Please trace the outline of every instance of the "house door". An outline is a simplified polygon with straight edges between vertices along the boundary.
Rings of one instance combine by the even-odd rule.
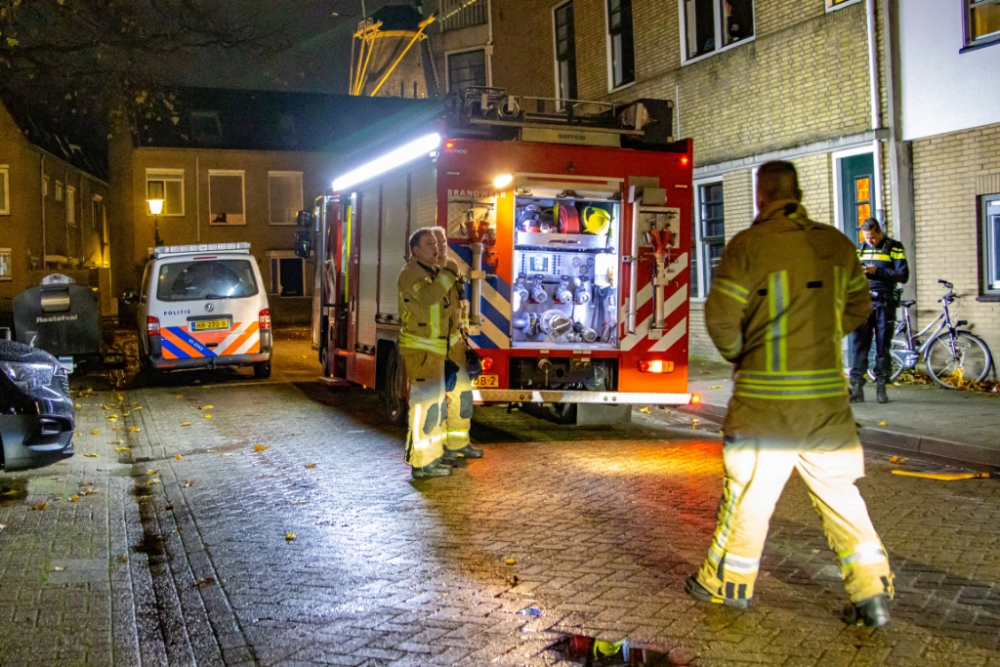
[[[860,225],[868,218],[873,216],[875,209],[874,194],[874,162],[871,152],[840,159],[841,188],[841,229],[856,243],[861,243]]]

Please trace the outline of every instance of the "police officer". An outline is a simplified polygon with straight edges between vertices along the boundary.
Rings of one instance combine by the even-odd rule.
[[[472,413],[472,388],[465,360],[465,346],[461,331],[462,317],[459,268],[455,260],[448,258],[444,229],[425,227],[414,231],[409,240],[411,257],[398,278],[399,310],[402,324],[399,346],[409,385],[409,429],[405,457],[415,479],[448,476],[460,458],[481,458],[484,452],[470,443],[469,430]]]
[[[864,459],[848,397],[841,356],[840,339],[865,319],[871,306],[868,285],[851,241],[833,227],[811,221],[800,203],[802,196],[793,164],[773,161],[759,167],[756,198],[760,213],[750,228],[736,235],[724,250],[705,308],[707,330],[721,354],[736,365],[734,391],[725,420],[723,456],[725,484],[715,533],[704,565],[686,582],[686,590],[695,600],[745,609],[751,602],[769,522],[775,505],[793,469],[798,471],[808,488],[831,546],[835,550],[851,603],[845,609],[845,621],[878,627],[890,621],[887,602],[893,594],[892,578],[886,554],[854,482],[863,475]]]
[[[877,384],[877,403],[888,403],[886,385],[891,374],[891,340],[894,334],[896,310],[898,306],[896,286],[907,282],[909,277],[908,265],[902,244],[884,235],[879,222],[873,218],[869,218],[860,226],[864,239],[857,252],[868,278],[872,301],[872,310],[868,318],[854,332],[851,378],[851,402],[863,402],[869,356],[873,335],[875,343],[875,373]]]

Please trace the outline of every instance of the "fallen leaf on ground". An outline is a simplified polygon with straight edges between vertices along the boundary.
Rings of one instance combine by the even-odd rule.
[[[213,409],[213,405],[205,405],[203,406],[202,406],[198,409],[204,410],[208,410]]]
[[[207,577],[203,579],[197,579],[195,583],[196,586],[211,585],[215,583],[214,577]]]
[[[179,394],[174,397],[177,399],[183,399],[183,395]]]
[[[703,370],[704,371],[700,371],[699,374],[703,374],[703,375],[707,374],[711,374],[711,371]]]
[[[116,439],[118,440],[110,441],[107,443],[110,445],[121,445],[126,443],[123,439]]]
[[[221,456],[219,457],[226,457],[234,455],[231,453],[223,453],[219,455]]]
[[[110,416],[106,419],[110,422],[117,422],[118,419],[117,416]]]
[[[880,424],[878,425],[882,426],[886,426],[887,424],[887,422],[886,421],[882,421],[878,423]]]
[[[285,537],[286,541],[291,541],[295,539],[296,539],[296,534],[292,532],[293,533],[287,533]]]
[[[100,430],[98,429],[93,429],[91,432],[92,435],[98,435],[100,432]]]
[[[266,451],[269,447],[265,445],[262,444],[258,444],[254,446],[254,451],[261,452]]]
[[[152,478],[154,479],[147,480],[146,484],[147,486],[160,483],[160,479],[158,478]]]
[[[79,496],[78,494],[74,494],[70,499],[70,502],[76,502],[79,500]]]
[[[124,412],[123,413],[123,417],[127,417],[130,416],[130,412],[126,411]]]
[[[651,412],[650,408],[648,407],[644,407],[640,409],[640,412],[647,414],[650,414]]]
[[[120,426],[114,426],[116,427],[112,427],[113,432],[114,431],[118,431],[122,430]]]
[[[186,481],[184,486],[186,487],[190,487],[193,486],[194,482],[195,481],[189,480],[187,481]]]
[[[88,495],[97,494],[100,490],[96,488],[89,488],[84,490],[83,491],[83,495]]]
[[[129,428],[130,433],[131,432],[140,432],[141,430],[139,427],[131,426]]]
[[[309,463],[311,464],[306,464],[305,467],[307,469],[311,469],[316,468],[317,464],[315,463]]]
[[[106,410],[110,410],[111,408],[111,406],[102,404],[102,409]]]
[[[76,432],[74,432],[73,437],[78,437],[82,436],[82,433]]]
[[[118,560],[119,563],[127,563],[128,561],[128,557],[126,556],[119,556],[117,560]]]
[[[890,463],[895,463],[893,464],[902,463],[908,461],[909,459],[905,457],[893,456],[890,459]]]
[[[41,511],[45,510],[47,506],[47,501],[38,504],[31,507],[32,510]]]
[[[137,405],[136,405],[131,409],[134,411],[143,409],[142,408],[142,407]]]
[[[148,469],[145,474],[148,476],[156,474],[157,470],[155,469]]]
[[[98,458],[99,455],[95,453],[85,453],[84,456],[90,458]]]
[[[724,387],[721,385],[713,385],[708,388],[710,389],[721,389]]]
[[[184,421],[186,422],[182,422],[181,425],[183,427],[190,426],[191,424],[190,422]]]
[[[130,447],[126,446],[122,447],[118,447],[114,450],[117,452],[126,451],[130,451]]]
[[[207,413],[202,416],[206,419],[211,419],[213,415],[211,413]]]
[[[182,455],[178,454],[175,454],[175,460],[179,460],[178,461],[182,460]]]
[[[78,403],[76,403],[75,406],[76,409],[81,409],[82,407],[82,405]]]
[[[61,566],[54,566],[53,569],[53,571],[60,572],[65,570],[65,567]]]

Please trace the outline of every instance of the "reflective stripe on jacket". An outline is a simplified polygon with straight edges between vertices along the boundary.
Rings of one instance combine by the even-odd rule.
[[[768,205],[750,228],[735,236],[725,248],[705,306],[706,327],[721,355],[737,365],[734,392],[724,428],[727,435],[776,440],[792,440],[800,444],[856,444],[856,432],[849,405],[841,351],[842,338],[866,318],[870,310],[868,283],[849,239],[833,227],[809,220],[806,211],[794,200],[785,200]]]
[[[412,258],[404,267],[398,279],[398,303],[402,329],[400,333],[400,346],[444,356],[464,358],[464,347],[460,332],[461,320],[461,303],[458,288],[458,268],[453,262],[443,269],[426,266]],[[461,351],[460,357],[453,351]]]
[[[896,241],[885,236],[877,247],[870,246],[863,242],[857,251],[857,255],[862,264],[873,264],[876,268],[875,273],[868,276],[870,290],[874,292],[891,292],[895,289],[897,284],[904,284],[908,282],[909,276],[908,266],[903,245]]]

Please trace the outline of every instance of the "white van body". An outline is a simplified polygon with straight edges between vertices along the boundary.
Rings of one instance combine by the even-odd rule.
[[[248,242],[157,247],[145,268],[138,307],[138,322],[141,362],[152,371],[198,368],[214,368],[225,365],[253,366],[256,377],[269,377],[272,351],[272,337],[269,306],[261,274]]]

